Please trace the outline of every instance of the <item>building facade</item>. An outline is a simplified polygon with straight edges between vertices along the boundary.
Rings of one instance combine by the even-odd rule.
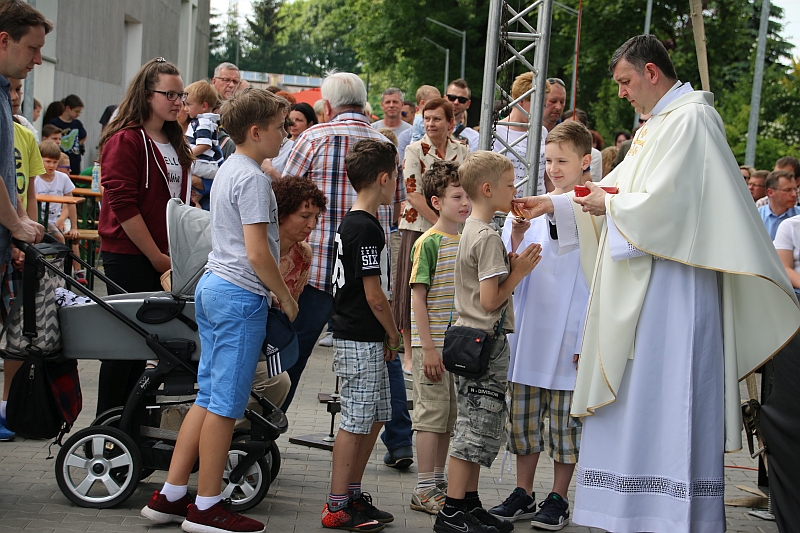
[[[208,67],[210,0],[27,0],[54,23],[55,28],[47,37],[43,52],[43,64],[35,68],[26,84],[26,96],[32,94],[44,107],[71,94],[77,94],[86,105],[80,118],[88,133],[82,165],[90,166],[95,156],[101,128],[99,120],[106,106],[120,103],[130,81],[143,63],[155,57],[163,57],[179,66],[185,85],[204,78]],[[41,130],[41,116],[35,125]]]

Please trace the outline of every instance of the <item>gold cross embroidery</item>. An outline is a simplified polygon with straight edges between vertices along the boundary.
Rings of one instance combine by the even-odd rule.
[[[645,137],[649,131],[646,123],[637,133],[626,156],[634,156],[637,154],[641,147],[643,147],[646,141]]]

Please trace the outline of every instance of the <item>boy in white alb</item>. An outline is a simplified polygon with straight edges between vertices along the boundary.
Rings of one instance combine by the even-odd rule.
[[[569,522],[567,491],[578,457],[580,438],[580,423],[570,416],[570,405],[577,372],[576,361],[580,351],[588,294],[587,278],[581,266],[580,251],[575,250],[559,256],[558,243],[551,238],[550,222],[546,216],[519,223],[511,214],[503,228],[503,239],[510,253],[534,243],[542,244],[541,264],[518,285],[514,302],[517,333],[509,335],[511,354],[508,377],[511,402],[508,419],[508,449],[517,456],[517,487],[504,502],[490,510],[492,514],[510,520],[532,519],[532,526],[552,530],[562,529]],[[555,188],[551,195],[571,194],[575,186],[582,183],[583,172],[591,163],[592,136],[581,123],[570,121],[556,126],[546,138],[546,160],[547,172]],[[554,461],[554,482],[552,492],[536,508],[532,488],[540,452],[544,449],[544,420],[549,417],[550,455]]]

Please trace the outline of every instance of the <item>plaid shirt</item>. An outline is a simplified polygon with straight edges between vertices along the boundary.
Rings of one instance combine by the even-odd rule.
[[[336,255],[335,246],[335,234],[342,220],[356,200],[356,192],[348,182],[344,161],[351,145],[359,140],[368,138],[388,141],[385,137],[372,128],[366,116],[356,112],[346,112],[336,115],[330,122],[313,126],[302,133],[295,143],[283,172],[283,176],[294,175],[310,178],[322,191],[328,199],[327,210],[309,237],[309,241],[312,251],[312,260],[308,285],[332,294],[331,276]],[[385,232],[386,246],[389,246],[389,233],[392,220],[393,206],[380,206],[377,217]],[[399,203],[405,200],[405,185],[402,179],[398,179],[395,202]]]

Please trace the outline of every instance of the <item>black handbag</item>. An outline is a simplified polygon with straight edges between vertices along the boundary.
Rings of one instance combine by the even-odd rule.
[[[480,377],[485,374],[489,366],[490,355],[496,338],[502,330],[506,312],[505,308],[499,322],[493,334],[476,328],[461,326],[452,326],[452,308],[451,306],[450,322],[446,331],[442,353],[442,359],[446,370],[456,375],[472,379]]]

